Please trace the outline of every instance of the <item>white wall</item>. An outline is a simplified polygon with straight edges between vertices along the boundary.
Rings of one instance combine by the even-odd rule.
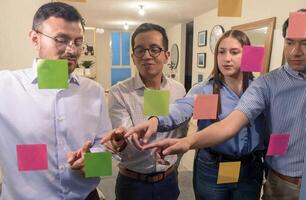
[[[295,11],[301,8],[306,7],[306,0],[247,0],[243,1],[242,16],[240,17],[217,17],[217,9],[212,10],[199,16],[194,18],[194,30],[193,53],[193,84],[197,82],[197,73],[204,73],[204,77],[207,78],[210,73],[211,73],[213,65],[213,55],[209,48],[209,40],[208,41],[208,45],[204,47],[197,47],[197,41],[198,33],[199,31],[208,30],[208,40],[210,35],[210,32],[214,25],[220,24],[227,30],[231,29],[232,26],[247,23],[258,20],[272,17],[276,17],[276,25],[274,33],[274,38],[271,57],[270,70],[278,67],[281,65],[283,44],[283,39],[281,35],[281,28],[282,24],[288,16],[290,12]],[[206,52],[207,54],[206,69],[200,69],[196,67],[197,59],[197,53],[201,52]]]
[[[217,17],[217,9],[212,10],[199,16],[194,18],[193,70],[193,83],[196,82],[198,72],[204,73],[206,78],[211,71],[213,64],[213,56],[209,48],[209,41],[207,47],[197,47],[197,35],[199,31],[208,30],[208,39],[213,25],[220,24],[228,31],[232,26],[262,19],[276,16],[277,18],[271,57],[270,70],[280,66],[282,55],[283,40],[281,36],[281,26],[283,22],[287,17],[290,11],[295,11],[300,8],[306,7],[306,0],[247,0],[243,2],[242,18],[224,17]],[[28,33],[31,29],[32,19],[35,12],[43,3],[50,2],[49,0],[33,0],[29,1],[7,0],[0,0],[1,13],[0,24],[0,70],[5,69],[15,69],[29,67],[31,66],[35,53],[28,37]],[[96,80],[106,89],[110,87],[111,73],[110,75],[111,59],[111,51],[109,45],[110,31],[105,30],[105,34],[97,34],[97,48],[96,52],[97,58],[97,76]],[[184,83],[185,61],[185,24],[178,24],[167,29],[169,40],[169,49],[173,43],[177,43],[179,47],[180,55],[176,79]],[[196,55],[200,52],[207,52],[207,69],[200,69],[196,67]],[[131,61],[132,73],[136,71]]]
[[[10,0],[1,0],[0,3],[1,12],[0,23],[0,70],[7,69],[15,69],[29,67],[31,66],[35,53],[33,48],[28,37],[28,34],[31,29],[32,24],[32,20],[36,10],[43,4],[51,1],[45,0],[32,0],[28,1]]]
[[[97,34],[96,38],[97,68],[97,72],[96,81],[102,85],[104,89],[109,89],[111,85],[111,53],[110,42],[111,32],[107,30],[105,30],[103,34]]]
[[[179,49],[179,60],[177,68],[175,71],[175,75],[176,73],[175,79],[184,84],[185,74],[185,61],[186,33],[186,24],[178,24],[166,30],[169,40],[169,51],[171,50],[171,46],[174,44],[177,44]],[[164,68],[164,72],[165,74],[170,73],[170,71],[169,67],[165,65]],[[170,59],[169,62],[170,64]]]

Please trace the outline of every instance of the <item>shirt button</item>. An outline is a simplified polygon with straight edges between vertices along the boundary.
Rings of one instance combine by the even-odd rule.
[[[63,121],[65,118],[62,116],[60,116],[56,119],[59,121]]]

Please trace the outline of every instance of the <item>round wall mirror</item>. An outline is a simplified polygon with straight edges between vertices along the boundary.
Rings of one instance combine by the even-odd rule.
[[[179,51],[178,46],[177,44],[173,44],[171,47],[170,54],[170,66],[169,66],[171,70],[176,69],[178,65],[179,57]]]

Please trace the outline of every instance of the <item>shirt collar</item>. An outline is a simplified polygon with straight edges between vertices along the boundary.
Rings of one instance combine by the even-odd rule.
[[[32,84],[36,84],[38,83],[37,76],[38,78],[37,71],[37,62],[38,58],[34,58],[32,65],[32,73],[28,76],[30,76],[30,80]],[[71,72],[73,73],[69,74],[68,80],[69,78],[69,83],[75,84],[79,86],[80,85],[80,81],[78,76],[74,73],[76,72]]]
[[[135,76],[134,87],[135,91],[137,89],[146,88],[146,87],[141,78],[139,73],[138,72]],[[165,77],[163,73],[162,75],[162,79],[161,86],[159,87],[164,88],[168,87],[167,86],[168,81],[166,77],[166,75]]]
[[[286,71],[287,72],[294,77],[298,79],[300,79],[305,80],[306,78],[306,74],[301,72],[299,72],[295,70],[292,69],[288,64],[287,62],[284,66],[284,68]]]

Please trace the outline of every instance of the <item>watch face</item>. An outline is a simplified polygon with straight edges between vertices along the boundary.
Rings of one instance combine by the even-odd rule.
[[[210,38],[210,49],[212,53],[214,53],[216,42],[217,44],[218,39],[222,36],[224,32],[224,28],[220,25],[215,25],[211,31]]]

